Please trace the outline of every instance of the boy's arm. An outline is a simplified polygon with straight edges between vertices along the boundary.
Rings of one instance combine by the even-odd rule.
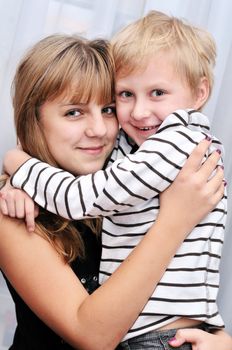
[[[170,185],[194,148],[205,136],[200,133],[195,133],[195,140],[191,139],[192,134],[187,128],[183,127],[181,132],[171,131],[162,132],[151,137],[145,141],[136,154],[130,155],[113,163],[111,167],[92,174],[75,178],[74,176],[69,173],[48,165],[35,159],[31,159],[24,164],[16,173],[12,179],[12,184],[16,187],[24,189],[38,204],[48,210],[70,219],[79,219],[88,216],[97,216],[101,215],[105,216],[128,209],[141,202],[154,197]]]
[[[22,165],[28,160],[31,159],[31,156],[22,150],[18,148],[16,148],[7,152],[4,157],[3,162],[3,170],[6,174],[11,175]]]

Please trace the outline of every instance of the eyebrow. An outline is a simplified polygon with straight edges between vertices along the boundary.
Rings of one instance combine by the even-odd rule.
[[[67,102],[59,104],[61,107],[74,106],[85,106],[88,104],[86,103],[76,103],[72,102],[74,103],[69,102],[65,103]]]
[[[122,89],[128,89],[128,85],[124,84],[117,84],[116,82],[115,86],[115,90]]]

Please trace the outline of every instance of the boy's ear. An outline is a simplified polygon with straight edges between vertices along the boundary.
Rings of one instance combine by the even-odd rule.
[[[202,77],[200,82],[196,91],[196,102],[194,107],[198,110],[199,109],[205,104],[209,96],[209,83],[207,78],[206,77]]]

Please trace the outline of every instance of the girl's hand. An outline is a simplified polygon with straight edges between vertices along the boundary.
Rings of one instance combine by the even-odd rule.
[[[166,216],[166,220],[172,220],[175,224],[179,219],[181,229],[189,233],[210,211],[212,211],[223,196],[226,183],[223,179],[224,173],[223,168],[217,165],[220,158],[220,153],[216,151],[202,164],[202,160],[211,142],[205,139],[195,148],[182,169],[171,186],[160,195],[160,215]],[[215,169],[217,170],[211,178],[211,176]]]
[[[232,339],[230,335],[223,331],[218,331],[214,334],[205,332],[205,331],[198,329],[179,329],[176,334],[175,337],[169,340],[169,344],[174,348],[177,348],[186,342],[192,343],[192,349],[195,350],[232,350]]]
[[[25,218],[26,225],[29,232],[34,231],[35,227],[35,217],[37,217],[39,212],[38,207],[28,195],[24,191],[13,188],[10,184],[10,180],[8,179],[5,185],[0,192],[0,209],[3,215],[7,215],[11,217],[20,219]]]

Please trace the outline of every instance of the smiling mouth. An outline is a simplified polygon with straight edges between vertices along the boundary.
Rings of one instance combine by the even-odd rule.
[[[98,150],[103,148],[103,145],[95,147],[88,147],[82,149],[89,150]]]
[[[102,145],[92,146],[87,147],[89,146],[82,146],[76,147],[82,150],[96,150],[101,149],[105,146],[103,143]]]
[[[150,127],[146,127],[138,128],[139,130],[146,131],[152,130],[156,128],[157,127],[151,126]]]
[[[151,126],[146,126],[142,127],[134,126],[137,130],[144,132],[152,131],[153,130],[155,131],[159,128],[160,124],[159,125]]]
[[[104,148],[104,145],[98,145],[100,146],[95,147],[97,146],[93,147],[85,147],[79,148],[81,151],[86,153],[96,155],[102,153]]]

